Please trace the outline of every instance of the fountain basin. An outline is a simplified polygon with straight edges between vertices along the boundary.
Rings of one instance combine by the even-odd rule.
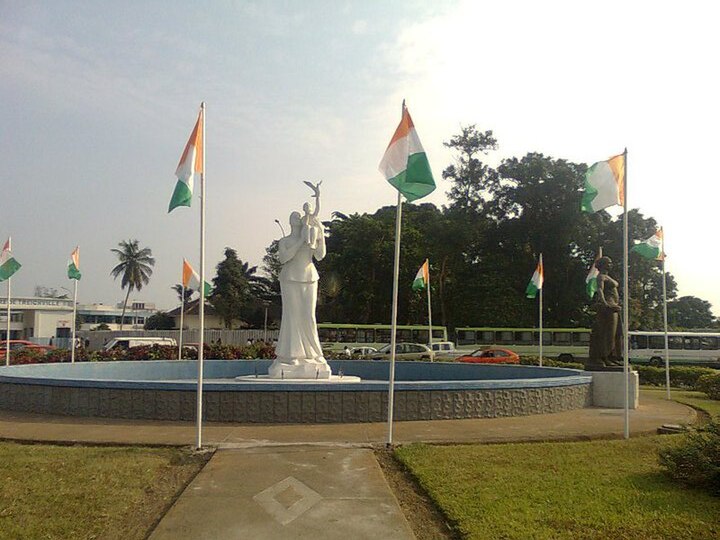
[[[0,409],[14,411],[74,416],[191,421],[195,419],[197,365],[195,361],[141,361],[65,364],[46,364],[0,367]],[[396,371],[394,418],[399,421],[516,416],[557,412],[585,407],[591,404],[591,376],[577,370],[528,366],[417,362],[397,362]],[[387,419],[389,363],[380,361],[334,360],[329,362],[334,374],[359,377],[360,382],[252,380],[253,376],[267,373],[271,360],[206,360],[204,368],[204,419],[210,421],[246,423],[326,423],[381,422]]]

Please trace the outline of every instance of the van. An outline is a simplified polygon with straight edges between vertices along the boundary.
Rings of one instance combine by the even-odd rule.
[[[442,341],[440,342],[433,342],[431,347],[433,352],[437,354],[453,354],[457,352],[455,348],[454,343],[446,341]]]
[[[112,350],[124,349],[124,350],[135,347],[156,345],[173,346],[177,346],[177,342],[174,338],[164,337],[118,337],[110,340],[102,349],[107,351]]]

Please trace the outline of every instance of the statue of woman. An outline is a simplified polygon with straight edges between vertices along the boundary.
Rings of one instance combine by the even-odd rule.
[[[322,260],[326,254],[324,227],[318,219],[303,220],[299,212],[292,212],[289,218],[291,233],[280,240],[278,246],[278,257],[282,267],[279,277],[282,302],[282,315],[280,331],[276,351],[276,359],[270,367],[268,375],[272,378],[300,378],[325,379],[330,377],[331,371],[323,355],[316,324],[316,311],[318,280],[319,276],[312,259]],[[313,187],[317,207],[319,205],[319,183]]]
[[[621,309],[617,282],[607,274],[612,268],[612,260],[608,257],[601,257],[596,264],[599,273],[597,277],[598,288],[596,295],[596,318],[592,328],[589,355],[589,366],[609,366],[622,364],[623,351],[622,326],[620,316]]]

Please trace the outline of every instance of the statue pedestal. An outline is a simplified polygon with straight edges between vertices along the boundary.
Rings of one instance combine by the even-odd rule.
[[[607,408],[624,409],[624,375],[623,371],[587,371],[588,374],[592,375],[592,386],[593,406]],[[628,372],[629,400],[629,409],[636,409],[639,405],[639,374],[635,371]]]
[[[268,377],[272,379],[314,379],[323,380],[330,379],[332,373],[329,365],[325,362],[305,362],[295,365],[282,363],[276,359],[271,365],[268,370]]]

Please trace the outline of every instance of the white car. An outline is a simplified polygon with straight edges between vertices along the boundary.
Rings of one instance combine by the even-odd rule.
[[[358,347],[355,347],[351,349],[351,354],[356,355],[363,355],[363,356],[372,354],[377,352],[377,349],[373,347],[367,346],[362,346]]]
[[[420,360],[432,360],[433,353],[427,345],[414,343],[397,343],[395,358],[397,359]],[[386,360],[391,358],[391,353],[390,344],[384,346],[377,351],[366,356],[367,358],[374,359],[381,359]]]
[[[451,356],[455,356],[457,353],[454,343],[446,341],[442,341],[440,342],[433,342],[431,347],[436,356],[444,356],[446,355]]]
[[[115,349],[127,349],[135,347],[155,345],[177,346],[177,342],[174,338],[162,337],[119,337],[111,339],[108,343],[104,345],[103,350],[109,351]]]

